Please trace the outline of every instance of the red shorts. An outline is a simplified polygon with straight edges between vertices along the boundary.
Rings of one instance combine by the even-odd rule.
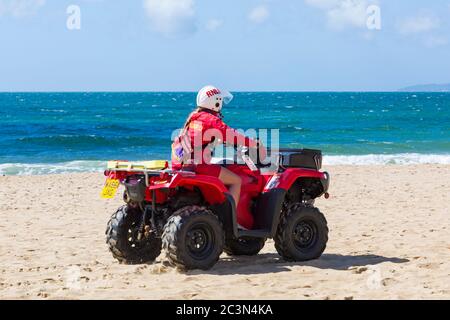
[[[218,178],[220,174],[222,166],[221,166],[217,164],[197,164],[196,166],[195,164],[194,170],[197,174],[204,175],[206,175],[216,177]]]

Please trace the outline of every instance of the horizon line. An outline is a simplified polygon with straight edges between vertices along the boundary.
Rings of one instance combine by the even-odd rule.
[[[413,92],[420,93],[450,93],[450,91],[437,91],[417,90],[419,91],[411,90],[404,90],[399,90],[339,90],[312,90],[314,91],[306,90],[237,90],[230,90],[230,92],[239,93],[409,93]],[[24,91],[1,91],[0,89],[0,94],[9,94],[32,93],[197,93],[196,89],[192,91],[186,90],[175,91],[163,90],[159,91],[153,90],[144,91],[138,90],[71,90],[66,90],[50,91],[44,90],[40,91],[36,90]]]

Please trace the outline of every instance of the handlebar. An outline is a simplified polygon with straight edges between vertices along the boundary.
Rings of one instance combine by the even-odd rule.
[[[243,146],[235,146],[236,154],[236,158],[239,158],[243,160],[252,171],[255,171],[262,168],[267,168],[272,166],[272,163],[262,163],[260,157],[259,150],[256,150],[256,160],[251,157],[255,155],[255,154],[250,154],[250,148]]]

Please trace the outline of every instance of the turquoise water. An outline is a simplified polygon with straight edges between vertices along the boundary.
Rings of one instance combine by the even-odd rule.
[[[172,131],[180,127],[188,114],[195,106],[195,93],[0,93],[0,174],[19,174],[99,170],[107,159],[124,159],[137,160],[161,158],[168,159],[170,155],[170,140]],[[450,163],[450,93],[263,93],[234,93],[235,99],[224,109],[225,121],[231,126],[242,129],[275,128],[280,130],[281,147],[305,147],[322,149],[325,155],[325,162],[365,164],[380,163]]]

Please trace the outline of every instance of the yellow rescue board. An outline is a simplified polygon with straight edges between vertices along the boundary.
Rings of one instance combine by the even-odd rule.
[[[117,190],[120,184],[119,180],[115,179],[110,179],[108,178],[105,183],[105,184],[101,193],[101,197],[105,199],[110,199],[114,198],[117,192]]]
[[[161,170],[166,168],[166,165],[167,161],[165,160],[153,160],[151,161],[134,162],[118,161],[108,161],[107,165],[107,169],[114,170],[132,170],[130,169],[139,170]]]

